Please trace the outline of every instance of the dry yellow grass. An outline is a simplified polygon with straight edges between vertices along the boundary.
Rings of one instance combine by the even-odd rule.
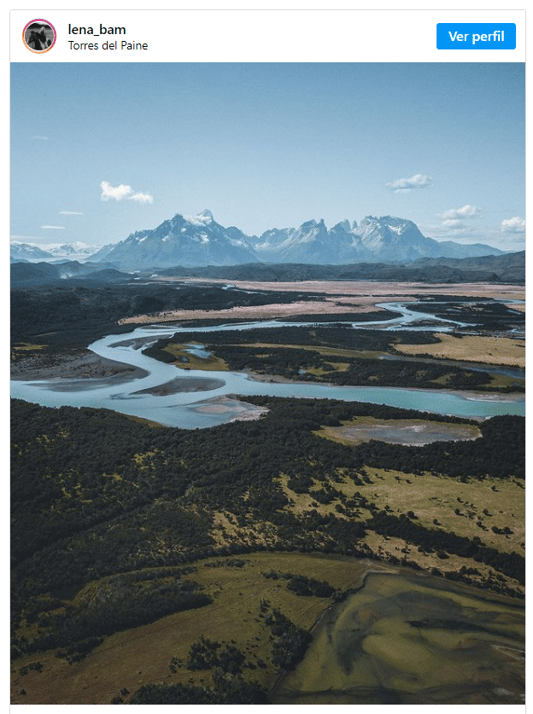
[[[417,300],[420,295],[456,295],[510,300],[523,299],[525,292],[523,286],[509,285],[493,285],[482,283],[435,284],[415,283],[356,281],[318,281],[278,282],[256,281],[231,281],[234,286],[244,290],[255,290],[308,292],[335,296],[323,301],[296,301],[290,304],[276,303],[260,306],[242,306],[221,310],[181,310],[162,312],[156,315],[139,315],[118,320],[118,324],[138,324],[168,322],[183,320],[222,318],[270,319],[303,314],[326,314],[348,312],[371,312],[381,309],[376,305],[381,302]],[[175,277],[176,282],[186,282],[192,285],[213,284],[225,284],[229,281],[223,279],[183,278]],[[164,283],[173,281],[165,276]]]
[[[13,346],[14,353],[18,352],[33,351],[41,350],[45,348],[45,345],[40,344],[26,343],[21,343],[21,344]]]
[[[477,362],[489,364],[525,367],[525,341],[502,337],[466,336],[460,338],[449,334],[437,333],[440,343],[428,345],[405,345],[399,344],[395,345],[396,349],[403,353],[411,355],[429,355],[433,357],[463,361]]]
[[[477,535],[484,545],[494,548],[501,552],[516,552],[524,556],[525,520],[525,506],[524,491],[517,479],[501,479],[487,478],[483,481],[473,480],[464,483],[458,480],[426,474],[414,475],[380,469],[366,468],[372,483],[358,488],[364,496],[381,508],[389,505],[393,514],[398,515],[398,511],[405,513],[412,510],[417,518],[417,522],[426,528],[439,528],[471,539]],[[492,526],[502,529],[508,525],[513,532],[507,535],[492,532]]]
[[[119,324],[136,324],[168,322],[179,320],[216,319],[273,319],[287,317],[292,317],[296,315],[314,315],[352,312],[356,314],[362,312],[369,312],[377,310],[373,305],[367,306],[337,304],[336,300],[327,299],[323,301],[296,301],[292,303],[272,303],[261,306],[236,306],[231,308],[218,310],[178,310],[162,312],[156,315],[140,315],[119,320]]]

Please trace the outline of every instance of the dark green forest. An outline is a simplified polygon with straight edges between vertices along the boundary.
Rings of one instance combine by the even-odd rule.
[[[364,484],[364,465],[415,474],[423,469],[453,478],[471,479],[524,477],[524,419],[513,416],[494,417],[480,424],[483,437],[473,441],[443,442],[417,448],[372,441],[351,447],[325,440],[312,433],[323,425],[335,425],[359,415],[388,419],[421,415],[389,407],[328,401],[278,399],[258,397],[249,400],[270,410],[260,421],[231,423],[207,430],[186,430],[152,427],[108,411],[70,408],[50,409],[14,400],[12,410],[12,527],[13,599],[16,620],[31,602],[55,596],[65,588],[78,588],[92,579],[151,566],[183,565],[220,551],[210,533],[214,510],[228,509],[244,527],[253,524],[260,543],[268,522],[268,547],[358,555],[358,539],[369,529],[400,533],[410,542],[457,553],[467,548],[474,557],[495,558],[481,542],[464,544],[436,529],[406,529],[405,519],[384,520],[366,497],[348,499],[334,486],[339,468],[357,484]],[[282,472],[288,476],[290,488],[297,492],[312,492],[316,500],[340,499],[348,518],[310,512],[294,514],[277,479]],[[521,582],[523,578],[523,557],[495,559],[494,567]],[[153,554],[151,544],[159,536],[168,544],[168,554]],[[222,548],[228,553],[244,552],[248,547],[237,541]],[[357,511],[363,506],[375,512],[370,520],[358,520]],[[427,419],[446,421],[450,418],[428,415]]]
[[[38,334],[44,343],[57,349],[75,346],[86,347],[88,343],[107,334],[131,331],[131,326],[121,327],[116,323],[120,319],[142,314],[154,314],[161,311],[177,309],[221,310],[237,306],[258,306],[273,303],[289,303],[301,299],[324,300],[324,295],[293,292],[244,291],[236,289],[225,289],[219,286],[204,286],[200,289],[179,283],[168,285],[149,284],[112,286],[68,285],[64,286],[53,285],[32,289],[12,289],[11,294],[11,339],[13,343],[33,339]]]

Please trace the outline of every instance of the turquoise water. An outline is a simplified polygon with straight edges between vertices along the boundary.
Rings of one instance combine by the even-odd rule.
[[[140,392],[165,384],[178,377],[205,380],[206,372],[199,370],[183,371],[172,365],[162,363],[142,353],[142,349],[163,337],[182,332],[197,332],[200,340],[202,334],[214,331],[302,325],[309,326],[309,323],[286,323],[274,321],[197,328],[169,326],[150,326],[138,328],[128,335],[110,335],[91,344],[88,348],[97,355],[143,369],[145,375],[118,384],[112,379],[60,379],[41,381],[11,381],[11,396],[50,407],[64,406],[106,408],[122,413],[148,419],[165,425],[186,428],[203,428],[227,422],[235,417],[234,409],[205,411],[206,401],[230,395],[246,396],[259,395],[280,397],[332,399],[347,401],[357,401],[466,417],[490,417],[504,414],[523,415],[525,410],[524,399],[493,394],[486,396],[438,390],[423,390],[387,387],[365,387],[335,386],[307,383],[274,383],[257,381],[244,373],[230,372],[209,372],[209,377],[222,383],[217,389],[205,389],[199,384],[199,391],[189,391],[162,396]],[[410,311],[403,303],[384,303],[382,307],[402,312],[402,317],[376,323],[383,329],[418,329],[417,322],[434,317]],[[374,322],[354,323],[355,329],[373,326]]]

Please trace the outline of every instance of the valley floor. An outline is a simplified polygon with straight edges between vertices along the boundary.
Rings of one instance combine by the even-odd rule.
[[[369,697],[373,703],[522,703],[523,689],[523,612],[525,550],[524,419],[509,415],[477,420],[356,402],[259,396],[235,399],[230,395],[198,403],[195,409],[225,413],[241,420],[206,429],[172,429],[98,408],[47,408],[17,400],[12,401],[12,702],[16,704],[203,703],[364,703]],[[122,322],[253,319],[282,315],[331,315],[332,329],[312,325],[251,336],[211,332],[207,353],[192,354],[189,338],[174,335],[150,347],[152,357],[179,367],[178,377],[156,389],[180,391],[188,369],[205,369],[205,377],[195,377],[191,390],[216,381],[209,372],[240,369],[264,381],[391,383],[415,391],[418,387],[511,401],[523,393],[524,377],[516,370],[491,372],[490,365],[505,365],[511,342],[516,366],[523,360],[524,341],[509,334],[523,306],[510,302],[511,311],[479,310],[481,336],[454,333],[441,340],[436,330],[398,340],[393,332],[343,329],[334,323],[336,314],[377,314],[380,302],[434,296],[524,298],[518,286],[358,284],[340,282],[304,285],[327,299],[242,306],[221,311],[192,309],[129,317]],[[28,335],[13,346],[12,375],[15,380],[80,379],[128,381],[142,372],[90,353],[80,344],[49,345],[45,333]],[[249,290],[303,291],[302,283],[242,283],[243,303]],[[354,592],[363,599],[357,608],[359,635],[339,624]],[[313,648],[327,630],[333,643],[324,664]],[[459,300],[451,308],[469,314],[480,306]]]

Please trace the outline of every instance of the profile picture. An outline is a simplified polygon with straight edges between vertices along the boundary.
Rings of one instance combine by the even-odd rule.
[[[56,39],[56,33],[55,29],[51,23],[45,20],[37,19],[29,22],[25,27],[22,34],[24,43],[30,51],[41,54],[50,50],[54,46]]]

